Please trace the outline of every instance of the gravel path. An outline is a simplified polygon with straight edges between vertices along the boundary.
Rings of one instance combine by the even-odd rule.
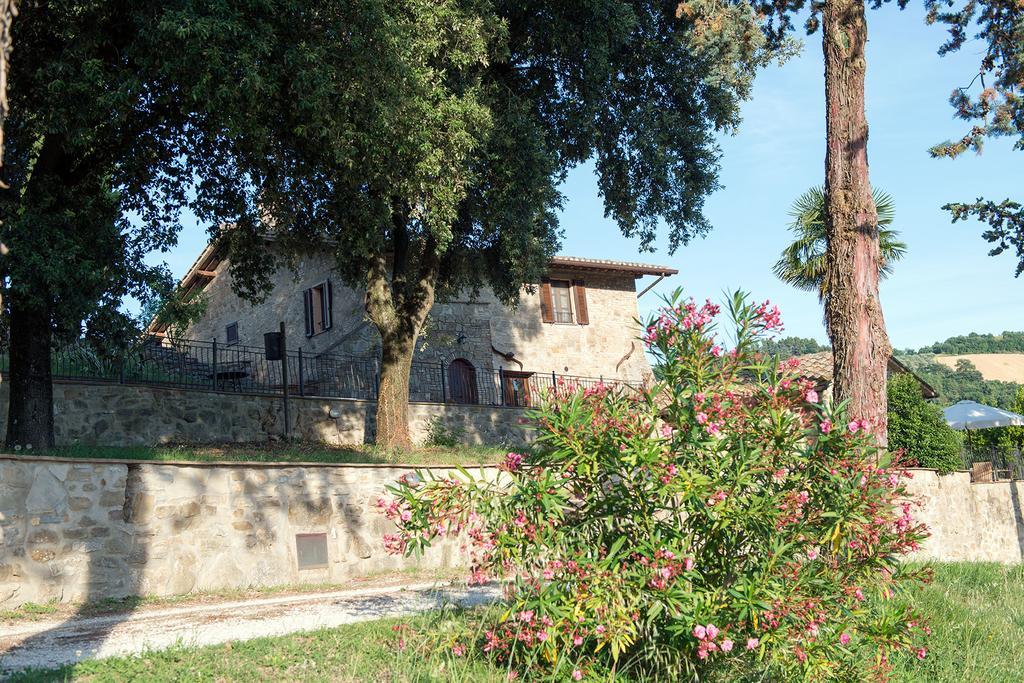
[[[31,667],[55,667],[85,659],[135,654],[177,645],[202,646],[266,636],[273,636],[425,611],[450,603],[468,606],[483,604],[498,597],[499,589],[495,586],[467,589],[440,587],[434,582],[405,585],[402,589],[394,586],[145,610],[130,613],[47,621],[0,624],[0,676]]]

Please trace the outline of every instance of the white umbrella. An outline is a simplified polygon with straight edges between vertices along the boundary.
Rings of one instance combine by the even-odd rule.
[[[947,408],[943,412],[947,424],[954,429],[961,430],[973,430],[997,427],[1016,426],[1024,426],[1024,415],[1019,414],[967,400],[963,400]]]

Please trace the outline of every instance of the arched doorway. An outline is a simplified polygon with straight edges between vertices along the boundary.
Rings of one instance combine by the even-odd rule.
[[[452,401],[456,403],[471,404],[478,403],[478,398],[475,367],[467,359],[458,358],[449,363],[447,374],[448,374],[449,392]]]

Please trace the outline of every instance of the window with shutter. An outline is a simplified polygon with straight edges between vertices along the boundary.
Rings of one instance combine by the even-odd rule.
[[[549,280],[543,280],[540,287],[541,308],[542,322],[547,323],[554,323],[554,317],[551,286]]]
[[[306,324],[306,335],[310,337],[332,328],[333,289],[330,281],[326,281],[304,291],[305,320]]]
[[[226,344],[231,345],[238,344],[239,340],[238,322],[234,322],[226,325]]]
[[[552,297],[554,323],[570,324],[573,323],[573,311],[571,299],[571,283],[566,280],[551,280],[550,285]]]
[[[308,338],[314,334],[313,321],[312,294],[311,289],[308,289],[303,292],[303,300],[305,323],[305,333]]]
[[[580,280],[573,280],[573,289],[575,302],[576,316],[576,322],[580,325],[589,325],[589,317],[587,303],[586,287],[584,281]]]

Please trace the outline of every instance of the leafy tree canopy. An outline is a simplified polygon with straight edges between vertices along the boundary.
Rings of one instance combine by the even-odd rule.
[[[922,467],[931,467],[947,472],[963,468],[960,439],[956,432],[946,424],[939,407],[924,400],[917,382],[910,374],[900,373],[890,378],[888,385],[888,409],[889,449],[902,450],[907,457]]]
[[[953,354],[988,353],[1024,353],[1024,331],[1005,331],[1000,335],[972,333],[950,337],[945,340],[922,348],[917,351],[907,351],[911,353]]]
[[[900,356],[900,360],[923,378],[939,393],[941,405],[950,405],[961,400],[972,400],[988,405],[1004,408],[1011,408],[1015,394],[1021,385],[1009,382],[993,380],[986,380],[970,361],[963,359],[958,360],[955,369],[935,361],[932,355],[925,354]]]
[[[980,43],[982,55],[979,71],[967,86],[955,88],[949,100],[958,118],[970,124],[970,128],[958,140],[948,140],[931,148],[932,156],[954,158],[969,150],[981,153],[986,139],[1000,137],[1016,138],[1013,148],[1024,151],[1024,98],[1021,93],[1021,85],[1024,81],[1024,10],[1017,0],[926,0],[929,22],[949,26],[950,37],[940,50],[940,55],[956,51],[969,44],[974,51]],[[951,212],[953,222],[974,218],[988,225],[982,237],[994,245],[989,253],[994,256],[1012,250],[1018,259],[1015,275],[1019,277],[1024,270],[1024,208],[1019,201],[1011,199],[995,200],[979,197],[974,201],[948,203],[943,208]]]
[[[784,358],[831,350],[828,345],[820,344],[816,339],[791,336],[777,339],[763,339],[758,341],[756,350],[768,356],[776,356]]]
[[[78,337],[83,324],[106,336],[132,327],[133,321],[120,310],[124,297],[132,296],[145,302],[173,287],[168,269],[146,264],[145,255],[165,250],[175,243],[178,211],[185,203],[189,176],[179,134],[185,122],[180,103],[183,94],[172,83],[151,76],[155,57],[150,29],[164,3],[144,2],[61,2],[23,4],[17,34],[18,56],[10,71],[11,114],[6,125],[5,175],[12,189],[0,193],[0,239],[12,249],[4,265],[14,306],[43,312],[58,337]]]
[[[653,245],[659,224],[667,224],[670,251],[709,230],[703,199],[718,186],[717,132],[734,129],[756,69],[785,50],[767,46],[758,18],[749,4],[675,4],[614,0],[585,3],[469,0],[279,2],[274,40],[265,40],[243,72],[259,74],[253,86],[262,97],[242,93],[222,108],[235,114],[232,139],[225,145],[216,125],[201,144],[222,152],[202,174],[234,192],[232,201],[200,199],[200,214],[215,224],[229,221],[234,227],[220,235],[229,252],[234,285],[241,295],[258,299],[269,291],[270,273],[310,249],[330,245],[342,280],[367,292],[367,315],[382,337],[382,357],[377,426],[379,442],[407,446],[405,419],[409,364],[415,342],[434,299],[489,285],[502,301],[514,304],[523,284],[540,280],[560,240],[556,214],[563,200],[557,188],[570,167],[594,157],[607,214],[645,249]],[[208,18],[182,30],[218,42],[223,5],[207,7]]]

